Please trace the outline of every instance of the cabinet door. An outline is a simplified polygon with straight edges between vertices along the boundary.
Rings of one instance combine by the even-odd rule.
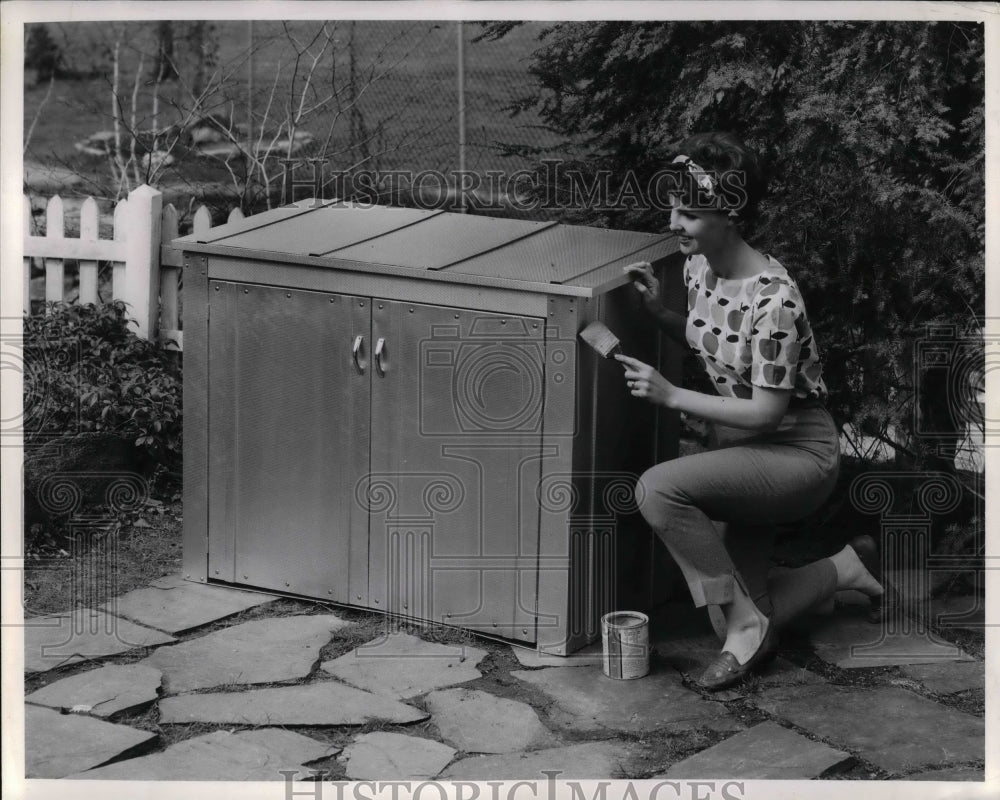
[[[370,511],[370,583],[372,607],[411,617],[467,627],[525,641],[534,641],[537,586],[538,486],[542,437],[544,320],[375,299],[372,308],[373,359],[371,432],[372,460],[367,498]]]
[[[367,512],[355,502],[355,486],[369,472],[370,301],[366,298],[217,282],[210,287],[209,358],[209,574],[211,578],[344,602],[367,602]],[[357,337],[361,337],[356,361],[352,352]]]

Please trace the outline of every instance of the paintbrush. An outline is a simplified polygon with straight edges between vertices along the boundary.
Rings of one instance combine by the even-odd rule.
[[[579,334],[581,339],[603,358],[609,358],[615,354],[621,354],[622,350],[619,339],[615,335],[605,324],[599,321],[594,321],[585,327]]]

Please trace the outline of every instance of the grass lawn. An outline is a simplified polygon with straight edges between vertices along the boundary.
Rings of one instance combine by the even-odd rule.
[[[357,143],[369,135],[372,158],[365,166],[378,169],[447,170],[458,167],[457,78],[457,43],[455,23],[424,21],[358,21],[353,28],[347,20],[331,23],[336,43],[317,68],[310,102],[328,93],[332,84],[344,89],[350,68],[349,43],[353,36],[358,116],[354,121],[331,101],[303,120],[303,127],[321,140],[332,130],[332,152],[342,151],[341,163],[331,163],[331,170],[343,169],[364,156]],[[74,191],[81,194],[113,195],[106,158],[79,153],[73,146],[94,133],[113,129],[110,59],[113,26],[90,23],[52,25],[71,65],[89,76],[79,80],[57,79],[47,100],[48,85],[26,85],[24,97],[25,132],[35,122],[25,159],[62,165],[80,173],[87,180]],[[524,159],[502,159],[494,148],[497,142],[555,146],[558,139],[537,127],[539,119],[529,112],[512,121],[505,107],[529,85],[528,61],[544,23],[529,23],[498,42],[470,42],[481,29],[471,22],[465,26],[467,167],[474,170],[501,169],[511,171],[528,165]],[[317,22],[292,22],[285,31],[280,21],[254,23],[253,100],[254,124],[272,130],[302,83],[302,70],[292,92],[294,41],[302,47],[317,30]],[[207,106],[207,111],[242,122],[247,118],[247,22],[217,22],[218,63],[231,77]],[[163,172],[161,183],[229,183],[232,177],[220,163],[187,155]],[[121,54],[122,72],[119,90],[127,119],[139,56],[128,45],[149,50],[152,25],[133,23]],[[171,106],[190,106],[185,87],[177,81],[161,84],[159,126],[179,117]],[[152,86],[146,81],[137,93],[137,127],[151,125]],[[149,71],[147,58],[140,76]],[[342,90],[341,104],[349,99]]]

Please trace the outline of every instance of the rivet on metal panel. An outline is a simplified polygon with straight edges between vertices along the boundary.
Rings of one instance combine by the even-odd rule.
[[[355,596],[357,600],[361,600],[363,595],[359,594]]]
[[[247,288],[244,289],[244,294],[248,294],[249,293],[249,289]]]
[[[328,589],[327,592],[328,595],[332,595],[333,594],[333,590],[332,589]]]
[[[500,321],[502,325],[506,325],[507,324],[507,320],[504,319]]]
[[[219,291],[220,289],[220,287],[217,283],[214,287],[215,291]]]
[[[537,323],[533,323],[532,326],[535,329],[539,328]]]
[[[286,298],[291,298],[291,296],[292,296],[290,292],[286,292]]]
[[[290,583],[289,582],[285,582],[285,584],[286,588],[290,587]]]
[[[498,627],[498,624],[495,620],[494,622],[493,620],[492,625],[494,628]]]
[[[459,319],[460,317],[460,315],[456,313],[454,316],[455,319]]]
[[[330,303],[334,303],[336,298],[332,297],[328,299]]]
[[[409,313],[414,313],[414,308],[412,307],[409,308]]]
[[[522,634],[525,634],[525,636],[528,632],[529,631],[525,628],[522,628]]]
[[[380,309],[384,308],[384,304],[380,303],[378,307]]]
[[[378,599],[375,599],[373,603],[377,605],[381,603],[380,602]]]
[[[214,573],[215,574],[217,575],[221,573],[220,572],[219,570],[215,570]]]
[[[452,616],[452,614],[451,613],[447,613],[446,612],[445,617],[450,619]]]
[[[403,608],[406,609],[408,608],[408,605],[405,601],[402,605]]]
[[[248,579],[248,575],[245,574],[242,576],[244,580],[246,580]]]

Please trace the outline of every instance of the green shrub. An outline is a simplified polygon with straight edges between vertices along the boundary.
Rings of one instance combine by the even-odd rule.
[[[124,303],[117,301],[100,306],[50,303],[47,314],[24,318],[24,355],[25,445],[44,437],[104,431],[131,440],[144,456],[170,470],[180,463],[182,422],[182,389],[180,355],[139,337],[130,329]]]

